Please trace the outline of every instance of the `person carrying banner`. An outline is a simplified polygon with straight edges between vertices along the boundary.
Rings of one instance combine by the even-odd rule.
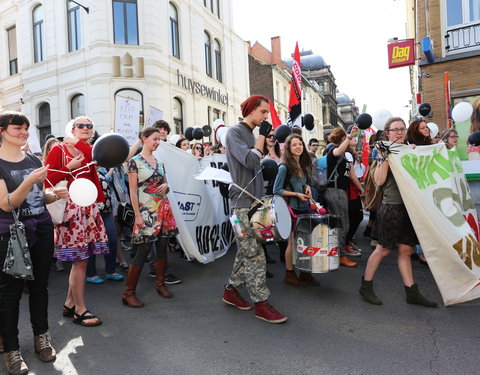
[[[270,293],[266,283],[266,259],[262,248],[256,240],[248,218],[248,213],[254,200],[241,190],[244,190],[256,198],[261,198],[264,193],[264,181],[262,176],[260,163],[265,137],[270,133],[271,125],[266,121],[269,113],[269,103],[267,98],[259,95],[252,95],[241,104],[242,114],[244,121],[230,128],[226,137],[226,155],[233,182],[243,189],[232,186],[229,192],[233,212],[244,225],[247,233],[241,238],[236,237],[237,252],[232,271],[228,284],[224,286],[223,301],[228,304],[243,310],[249,310],[253,307],[239,293],[236,289],[246,286],[251,299],[255,305],[255,317],[271,323],[282,323],[288,319],[285,315],[275,310],[268,300]],[[259,136],[255,139],[252,131],[259,125]]]
[[[384,159],[375,172],[375,182],[383,188],[383,198],[377,212],[377,218],[375,222],[373,232],[378,232],[378,243],[376,248],[369,258],[359,291],[366,301],[372,304],[379,305],[383,304],[373,290],[373,278],[382,261],[391,251],[396,246],[398,250],[398,266],[404,285],[406,293],[406,302],[410,304],[416,304],[428,307],[437,307],[437,303],[428,300],[419,292],[418,285],[414,282],[411,261],[411,255],[418,240],[404,204],[394,177],[389,167],[388,159]],[[404,144],[406,133],[406,124],[400,117],[393,117],[386,122],[384,132],[389,142],[400,144]],[[387,157],[384,153],[383,158]]]

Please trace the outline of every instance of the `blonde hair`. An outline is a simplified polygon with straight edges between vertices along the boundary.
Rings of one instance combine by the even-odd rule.
[[[88,116],[82,115],[81,116],[77,116],[77,117],[69,121],[66,126],[65,131],[65,136],[68,137],[73,137],[73,129],[74,125],[78,123],[79,120],[86,120],[93,124],[93,121]]]

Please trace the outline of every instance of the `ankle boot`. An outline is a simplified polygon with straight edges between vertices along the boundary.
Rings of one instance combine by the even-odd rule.
[[[167,261],[166,259],[162,259],[160,260],[156,260],[155,264],[156,270],[156,288],[157,292],[165,298],[171,298],[174,296],[170,292],[165,286],[165,273],[167,265]]]
[[[288,284],[295,286],[304,286],[307,284],[298,279],[296,274],[294,270],[286,270],[284,280],[285,283]]]
[[[377,305],[382,305],[383,303],[376,295],[373,290],[373,280],[369,281],[364,280],[362,276],[361,288],[359,289],[359,293],[363,296],[366,301],[372,304]]]
[[[132,307],[142,307],[145,305],[136,297],[136,289],[138,281],[142,268],[142,267],[134,265],[130,265],[129,267],[126,284],[124,292],[122,298],[123,304]]]
[[[420,292],[417,284],[414,284],[410,287],[405,286],[406,296],[406,302],[409,304],[415,304],[424,306],[429,307],[437,307],[437,303],[427,300]]]
[[[299,279],[302,282],[306,283],[307,285],[314,286],[319,286],[320,284],[312,275],[311,273],[307,272],[300,272]]]

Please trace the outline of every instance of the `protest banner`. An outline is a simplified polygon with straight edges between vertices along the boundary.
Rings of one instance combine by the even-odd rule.
[[[427,146],[418,146],[414,149],[405,145],[395,145],[396,153],[388,154],[388,161],[397,183],[414,228],[443,299],[445,306],[468,301],[480,297],[480,255],[478,217],[468,184],[465,177],[459,157],[455,149],[449,150],[442,144]]]
[[[151,106],[149,106],[148,109],[146,127],[151,127],[156,121],[164,119],[163,118],[163,111]]]
[[[217,154],[204,158],[200,161],[190,154],[166,142],[162,142],[155,152],[155,156],[164,163],[170,190],[168,195],[177,225],[179,231],[178,240],[188,256],[194,258],[201,263],[209,263],[222,256],[227,252],[234,239],[232,228],[229,219],[229,200],[221,196],[218,185],[215,181],[200,181],[193,177],[208,166],[219,168],[226,162],[226,155]]]
[[[129,144],[132,145],[138,139],[140,114],[141,108],[141,102],[139,101],[123,97],[117,95],[115,99],[115,132],[120,134],[125,137]]]

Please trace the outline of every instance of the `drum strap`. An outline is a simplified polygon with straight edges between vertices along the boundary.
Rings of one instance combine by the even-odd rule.
[[[250,221],[252,216],[253,216],[258,209],[264,204],[262,203],[258,203],[250,209],[247,214],[248,220]]]

